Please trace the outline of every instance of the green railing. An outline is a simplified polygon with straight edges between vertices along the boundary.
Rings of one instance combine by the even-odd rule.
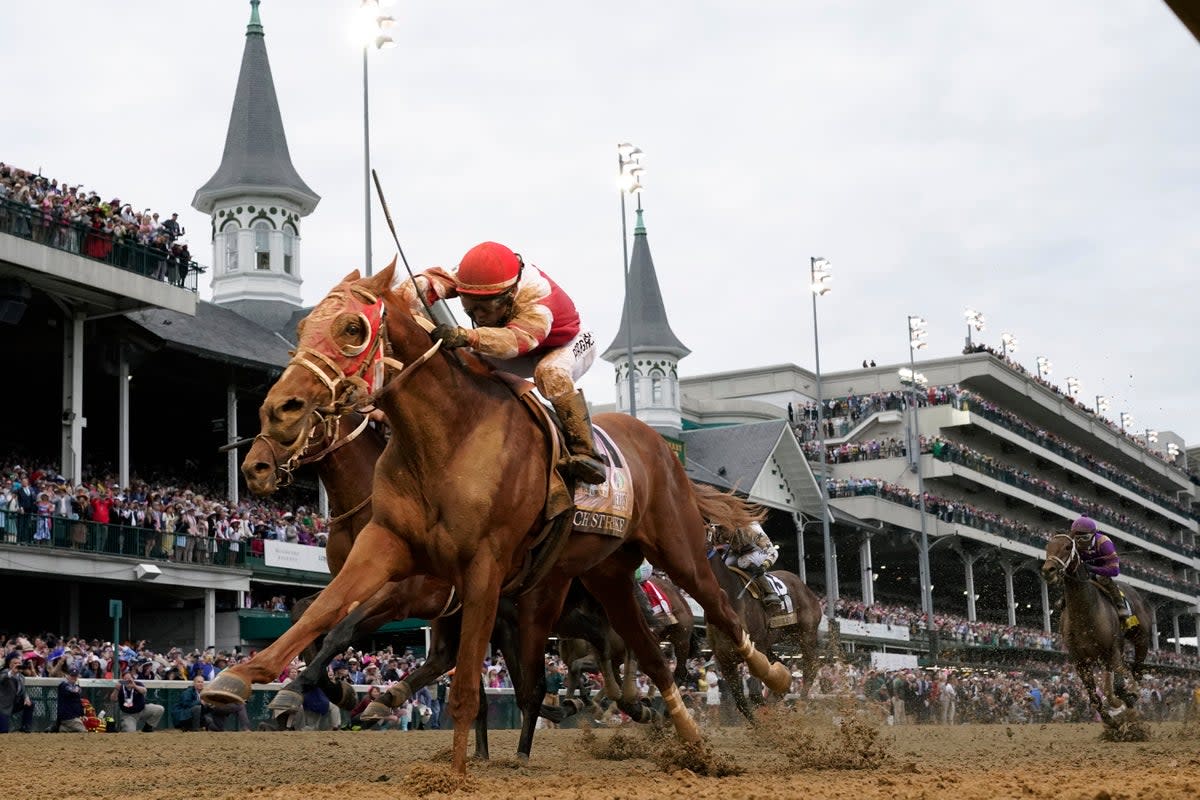
[[[246,554],[251,542],[243,541],[233,543],[227,540],[176,533],[158,532],[151,529],[49,516],[0,511],[0,544],[17,545],[71,552],[104,554],[209,566],[246,568]]]
[[[26,693],[30,700],[32,713],[31,731],[42,732],[52,729],[57,716],[57,688],[62,679],[56,678],[26,678]],[[521,718],[512,689],[488,689],[488,726],[494,729],[519,728]],[[191,681],[167,681],[149,680],[143,682],[147,689],[146,702],[159,704],[166,710],[157,728],[164,731],[174,726],[170,712],[182,692],[191,686]],[[97,715],[103,710],[106,718],[115,718],[118,722],[111,727],[119,728],[119,703],[109,698],[117,682],[110,679],[80,679],[81,695],[90,702]],[[266,706],[283,684],[254,685],[246,710],[253,730],[259,723],[271,720],[273,715]],[[19,708],[12,718],[13,730],[22,727],[21,714]],[[228,730],[234,730],[237,725],[236,716],[231,715],[227,720]],[[356,691],[360,694],[367,692],[368,686],[355,686]],[[342,725],[348,724],[348,713],[342,712]]]
[[[79,223],[74,223],[48,215],[38,208],[6,199],[0,199],[0,233],[7,233],[49,247],[101,262],[117,268],[195,292],[197,291],[199,275],[207,270],[190,258],[185,261],[171,255],[168,249],[140,244],[133,236],[119,236]]]

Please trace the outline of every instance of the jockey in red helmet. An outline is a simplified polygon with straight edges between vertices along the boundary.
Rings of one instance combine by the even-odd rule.
[[[471,329],[439,324],[431,334],[449,348],[468,347],[506,371],[533,378],[538,390],[554,407],[563,424],[569,452],[568,472],[583,482],[597,484],[606,480],[606,468],[597,455],[586,400],[574,384],[589,368],[595,357],[595,342],[592,333],[582,327],[574,304],[568,295],[536,266],[525,264],[520,256],[504,245],[486,241],[467,251],[454,274],[436,266],[417,275],[417,284],[429,303],[458,296],[475,327]],[[403,281],[397,290],[417,314],[421,307],[412,281]]]
[[[1090,517],[1080,516],[1072,525],[1070,529],[1080,553],[1080,557],[1090,574],[1092,580],[1105,594],[1115,606],[1122,624],[1126,627],[1132,627],[1137,624],[1136,618],[1131,617],[1131,612],[1123,593],[1113,580],[1120,572],[1119,556],[1110,538],[1099,532],[1097,523]]]

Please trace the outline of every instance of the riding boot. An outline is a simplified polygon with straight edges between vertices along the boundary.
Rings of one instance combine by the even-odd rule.
[[[581,390],[553,399],[552,404],[562,423],[570,456],[566,460],[566,471],[573,477],[585,483],[592,484],[603,484],[607,477],[607,471],[596,450],[588,407]]]
[[[1118,614],[1119,620],[1123,628],[1131,628],[1138,624],[1137,618],[1131,615],[1131,611],[1124,595],[1119,586],[1115,584],[1111,577],[1103,576],[1097,576],[1094,582],[1100,588],[1113,604]]]
[[[756,582],[761,593],[761,599],[768,614],[778,614],[783,612],[784,608],[782,599],[776,592],[775,588],[765,573],[756,576]]]

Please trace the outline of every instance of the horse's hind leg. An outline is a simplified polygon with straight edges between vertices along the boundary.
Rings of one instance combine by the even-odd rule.
[[[586,587],[603,605],[614,629],[624,640],[627,647],[632,649],[642,669],[659,689],[678,735],[685,741],[696,742],[701,738],[696,724],[688,713],[660,650],[639,608],[634,592],[641,590],[632,581],[632,567],[626,572],[621,565],[611,560],[581,578]],[[644,716],[637,721],[649,721]],[[647,711],[644,706],[637,706]]]
[[[203,693],[206,702],[217,705],[244,702],[249,699],[251,683],[266,683],[274,680],[300,651],[322,633],[326,632],[391,579],[411,575],[413,563],[408,545],[381,526],[373,522],[367,525],[359,535],[355,546],[342,570],[320,594],[301,619],[272,644],[259,653],[249,662],[237,665],[221,672]]]
[[[651,563],[665,570],[673,582],[693,597],[705,610],[706,622],[720,630],[734,645],[737,656],[745,661],[751,673],[779,695],[785,693],[791,685],[790,673],[782,664],[769,662],[756,648],[734,612],[729,599],[719,586],[711,568],[697,548],[682,546],[657,548],[655,542],[643,542],[642,546]],[[680,521],[691,524],[698,530],[704,530],[698,511],[693,510],[696,519]]]

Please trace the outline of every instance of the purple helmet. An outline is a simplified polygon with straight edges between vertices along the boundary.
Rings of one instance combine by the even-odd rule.
[[[1096,522],[1092,518],[1085,516],[1081,516],[1073,522],[1070,529],[1072,533],[1085,533],[1094,534],[1098,532],[1098,527]]]

